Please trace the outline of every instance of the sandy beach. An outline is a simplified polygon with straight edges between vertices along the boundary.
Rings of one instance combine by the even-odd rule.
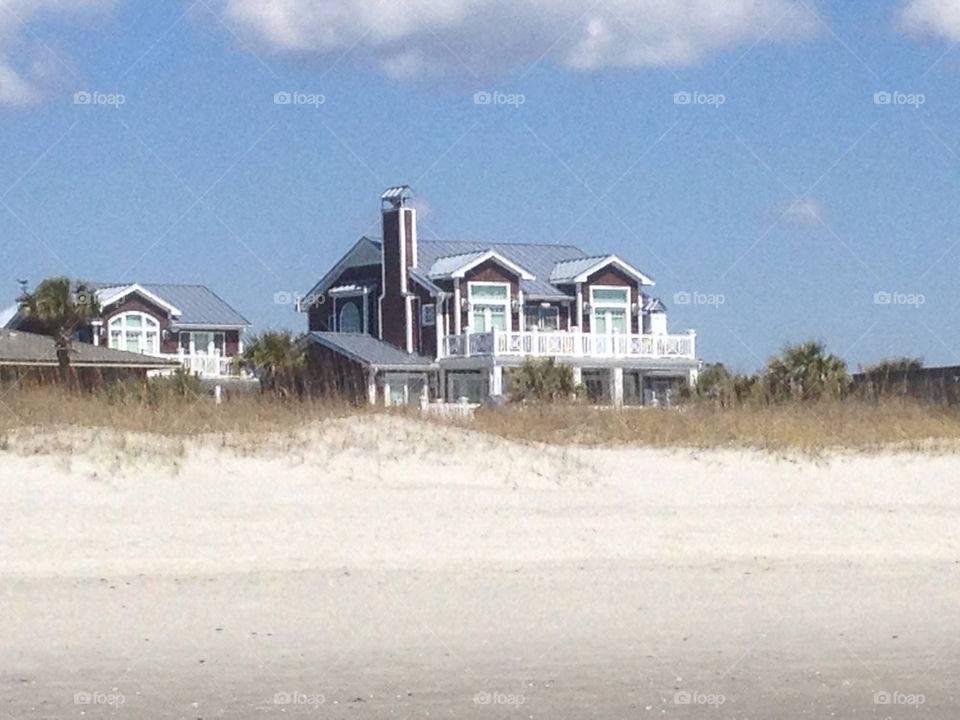
[[[119,437],[78,430],[12,437],[0,464],[0,718],[249,718],[263,716],[354,718],[956,718],[960,713],[960,546],[960,457],[949,454],[836,455],[813,459],[737,451],[569,448],[514,444],[461,429],[381,416],[335,420],[280,439]]]

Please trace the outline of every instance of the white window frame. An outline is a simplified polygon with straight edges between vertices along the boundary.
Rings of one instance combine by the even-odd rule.
[[[625,321],[625,334],[630,334],[632,326],[632,320],[630,312],[631,304],[631,289],[627,286],[596,285],[590,287],[590,308],[591,332],[596,332],[596,318],[599,311],[606,315],[605,321],[608,328],[607,334],[612,334],[614,331],[612,327],[612,310],[623,309]],[[596,302],[594,294],[596,290],[611,290],[622,291],[626,297],[624,301],[603,300]]]
[[[420,310],[420,323],[422,327],[434,326],[436,323],[436,305],[431,303],[421,305]]]
[[[187,352],[190,356],[201,354],[212,356],[217,355],[216,350],[216,335],[222,336],[221,346],[223,350],[219,357],[227,357],[226,342],[226,333],[223,331],[209,330],[195,330],[193,331],[179,331],[178,344],[178,350],[183,350],[182,340],[182,336],[187,335],[189,339],[188,344]],[[211,336],[206,348],[198,348],[196,344],[196,335],[206,334]]]
[[[109,348],[127,351],[127,333],[138,331],[141,336],[140,341],[140,354],[155,355],[160,355],[161,337],[162,330],[159,319],[146,313],[138,311],[126,311],[113,316],[107,322],[107,344]],[[126,318],[137,316],[141,319],[140,327],[127,328]],[[148,322],[153,324],[152,330],[154,335],[153,347],[149,347],[147,335]],[[118,329],[120,333],[120,345],[114,344],[113,331]]]
[[[535,328],[540,331],[549,332],[559,331],[561,329],[560,316],[560,307],[552,304],[545,306],[540,303],[530,303],[524,308],[525,322],[525,329],[530,330]],[[544,327],[544,323],[546,311],[550,311],[556,317],[556,323],[548,327]],[[536,323],[531,325],[529,321],[533,318],[536,314]]]
[[[506,282],[470,281],[468,285],[468,301],[470,308],[468,315],[468,332],[474,332],[473,325],[473,315],[476,305],[484,306],[484,319],[486,327],[491,327],[492,314],[491,309],[496,306],[503,305],[507,331],[512,331],[511,294],[511,284]],[[501,301],[484,298],[475,303],[473,296],[474,287],[504,287],[506,291],[505,299]]]
[[[337,330],[340,332],[345,332],[353,334],[362,334],[364,325],[362,314],[356,303],[350,302],[345,302],[340,308],[337,317]],[[349,309],[352,309],[356,314],[357,325],[355,330],[343,330],[343,313]]]

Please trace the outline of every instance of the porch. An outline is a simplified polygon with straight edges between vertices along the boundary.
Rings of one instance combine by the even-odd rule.
[[[692,330],[685,334],[631,334],[614,332],[606,334],[572,331],[541,332],[536,330],[519,332],[494,329],[483,333],[467,333],[445,336],[443,344],[443,357],[503,356],[532,357],[607,358],[657,359],[666,358],[695,359],[695,334]]]

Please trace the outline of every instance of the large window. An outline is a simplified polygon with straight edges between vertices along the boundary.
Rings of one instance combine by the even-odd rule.
[[[157,355],[160,351],[159,322],[154,318],[141,312],[126,312],[118,315],[110,319],[108,324],[109,336],[108,344],[110,348],[132,352]]]
[[[470,331],[476,333],[488,332],[494,329],[503,330],[510,330],[510,287],[508,283],[471,282],[468,285],[468,300],[470,304]]]
[[[590,297],[592,320],[592,333],[605,334],[615,332],[625,333],[629,331],[630,292],[628,288],[604,287],[591,287]]]
[[[338,330],[343,333],[360,333],[362,330],[360,313],[355,304],[351,302],[347,302],[340,310],[339,315],[339,326]]]
[[[180,348],[184,354],[195,355],[224,355],[224,332],[194,331],[180,331],[179,336],[179,342]]]
[[[548,305],[527,305],[525,309],[525,328],[528,330],[535,328],[546,331],[555,331],[560,329],[559,318],[559,307]]]

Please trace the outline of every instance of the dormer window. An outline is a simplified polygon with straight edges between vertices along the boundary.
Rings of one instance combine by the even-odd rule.
[[[351,301],[341,307],[339,314],[339,331],[343,333],[359,333],[362,331],[361,326],[361,318],[360,313],[356,305]]]
[[[494,329],[501,330],[508,330],[510,326],[510,283],[482,282],[469,282],[468,287],[468,299],[470,306],[470,315],[469,324],[471,332],[478,333],[485,333]]]
[[[143,354],[158,355],[160,351],[159,324],[156,319],[144,313],[138,312],[127,312],[116,315],[108,321],[109,341],[109,348]]]
[[[630,292],[628,288],[620,287],[595,286],[590,289],[590,302],[592,317],[591,329],[593,333],[604,334],[615,332],[624,333],[628,332],[628,323],[630,304]]]

